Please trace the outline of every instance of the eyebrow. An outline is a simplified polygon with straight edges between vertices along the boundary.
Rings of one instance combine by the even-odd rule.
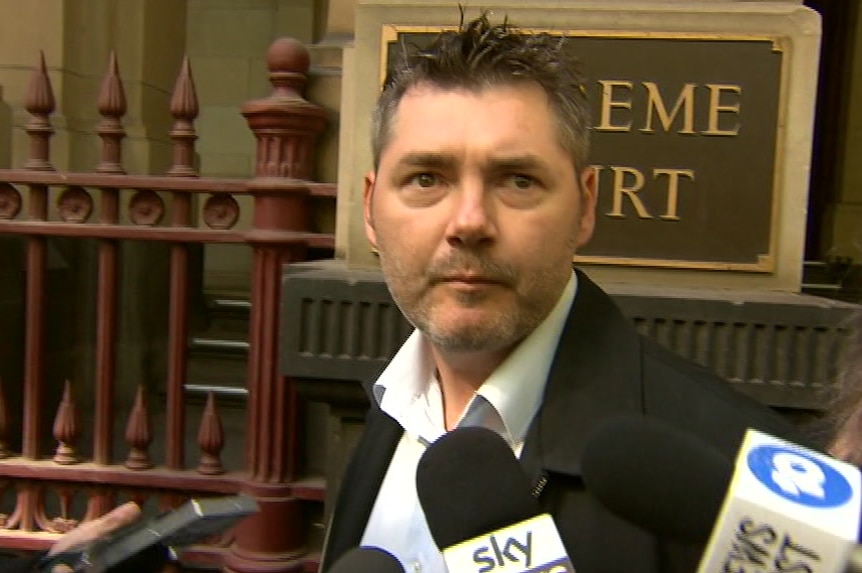
[[[484,170],[493,172],[510,171],[547,171],[549,167],[547,162],[538,156],[530,154],[520,156],[504,157],[493,157],[483,166]],[[453,154],[428,152],[414,152],[403,156],[397,163],[397,167],[416,167],[445,169],[455,167],[460,164],[460,160]]]
[[[452,154],[428,152],[416,152],[414,153],[409,153],[401,158],[397,163],[397,167],[413,167],[436,168],[441,169],[456,166],[461,162]]]
[[[510,157],[492,158],[489,162],[488,168],[493,171],[499,172],[518,171],[527,171],[531,172],[540,171],[548,171],[549,167],[547,162],[541,158],[531,154],[526,155]]]

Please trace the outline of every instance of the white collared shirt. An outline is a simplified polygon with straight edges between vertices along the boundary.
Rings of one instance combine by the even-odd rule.
[[[446,573],[443,557],[433,541],[418,499],[415,482],[417,464],[427,446],[446,432],[441,389],[435,374],[436,370],[427,339],[417,330],[410,335],[375,383],[373,392],[380,408],[398,422],[405,431],[396,449],[380,488],[360,545],[384,548],[398,558],[407,573]],[[520,455],[528,428],[540,405],[551,364],[577,288],[576,274],[571,277],[555,306],[542,323],[518,345],[481,386],[469,403],[456,426],[478,425],[473,419],[478,410],[490,410],[481,425],[497,431],[511,446],[516,455]],[[491,405],[490,409],[485,408],[483,402]]]

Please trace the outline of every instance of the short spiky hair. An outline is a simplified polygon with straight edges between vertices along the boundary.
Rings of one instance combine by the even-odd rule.
[[[476,91],[492,86],[537,83],[547,94],[551,108],[558,118],[560,145],[570,153],[573,163],[578,170],[586,164],[589,148],[590,116],[580,61],[564,48],[564,37],[544,33],[536,34],[524,33],[504,20],[503,24],[491,25],[485,12],[474,20],[465,23],[462,7],[460,29],[441,33],[429,48],[422,50],[405,48],[400,60],[388,74],[373,114],[372,141],[375,171],[379,165],[381,154],[389,141],[391,125],[402,97],[411,88],[420,84],[428,84],[444,89],[461,89]]]

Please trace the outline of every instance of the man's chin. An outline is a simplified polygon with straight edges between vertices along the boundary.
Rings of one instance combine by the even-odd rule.
[[[440,350],[459,353],[486,351],[495,351],[513,344],[516,338],[509,328],[505,325],[482,323],[471,323],[445,328],[432,328],[424,332],[432,344]]]

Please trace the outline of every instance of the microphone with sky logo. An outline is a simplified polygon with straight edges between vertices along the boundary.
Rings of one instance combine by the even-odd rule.
[[[755,430],[747,430],[734,466],[699,439],[658,421],[641,418],[621,418],[594,432],[584,454],[582,467],[587,489],[619,516],[669,538],[682,539],[685,533],[698,532],[685,540],[709,540],[697,573],[862,573],[862,552],[857,544],[862,506],[859,469],[829,456]],[[674,489],[677,499],[672,503],[642,503],[660,491]],[[655,458],[655,464],[632,463],[625,452],[638,451]],[[638,475],[637,487],[620,487],[632,475]]]
[[[449,432],[430,445],[420,460],[417,469],[417,493],[433,539],[441,550],[448,569],[451,573],[574,573],[573,567],[550,515],[540,514],[537,500],[531,496],[529,482],[508,444],[494,431],[477,427],[466,427]]]

